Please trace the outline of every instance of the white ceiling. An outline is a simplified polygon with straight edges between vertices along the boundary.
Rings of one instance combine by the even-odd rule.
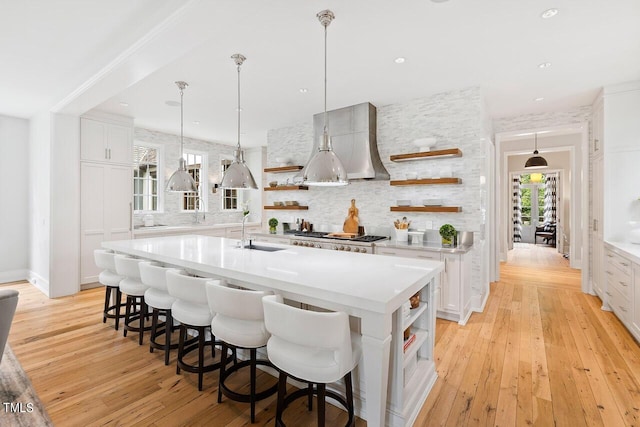
[[[314,14],[329,7],[337,16],[328,29],[328,109],[332,109],[367,101],[379,106],[473,85],[483,87],[489,114],[493,117],[555,111],[591,104],[601,86],[640,79],[640,0],[561,0],[450,0],[441,4],[426,0],[351,0],[347,1],[245,0],[0,0],[0,114],[27,118],[42,110],[68,111],[75,104],[76,112],[92,108],[136,118],[135,125],[173,133],[179,133],[179,108],[167,106],[164,101],[180,99],[174,80],[186,80],[190,85],[184,96],[185,132],[188,136],[234,144],[236,137],[236,69],[229,55],[240,52],[248,58],[242,68],[242,145],[265,145],[267,130],[309,120],[323,108],[323,31]],[[556,17],[545,20],[539,14],[551,7],[560,9]],[[404,65],[393,62],[398,55],[406,58]],[[548,69],[537,68],[543,62],[553,63]],[[126,68],[127,57],[137,65]]]

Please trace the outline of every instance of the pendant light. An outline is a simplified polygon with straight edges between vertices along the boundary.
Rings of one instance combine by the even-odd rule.
[[[179,166],[177,170],[171,176],[166,186],[166,191],[171,192],[196,192],[198,191],[196,182],[188,172],[186,166],[186,161],[183,154],[183,105],[183,96],[184,90],[188,85],[186,82],[182,81],[175,82],[179,89],[180,93],[180,112],[181,116],[180,135],[180,141],[181,147],[180,151]]]
[[[238,137],[236,150],[234,152],[234,160],[225,170],[223,178],[219,187],[230,189],[256,189],[258,188],[249,168],[246,164],[244,158],[244,152],[241,147],[240,142],[240,114],[241,110],[240,105],[240,69],[242,64],[247,58],[240,54],[235,54],[231,56],[237,66],[238,80],[238,105],[237,109],[238,117]]]
[[[347,172],[341,161],[332,149],[331,141],[327,129],[327,27],[335,17],[332,11],[328,10],[323,10],[317,14],[317,17],[324,28],[324,131],[318,146],[318,150],[308,162],[301,172],[304,185],[315,186],[342,186],[348,184]]]
[[[535,145],[534,149],[533,156],[528,159],[525,164],[524,169],[537,169],[546,168],[548,165],[547,161],[543,157],[538,155],[537,144],[537,133],[535,133]]]

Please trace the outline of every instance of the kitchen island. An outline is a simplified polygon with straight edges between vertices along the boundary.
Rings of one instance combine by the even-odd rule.
[[[238,240],[197,235],[179,235],[153,238],[104,242],[104,248],[181,267],[195,274],[220,277],[252,289],[271,290],[291,300],[332,310],[342,311],[360,320],[362,338],[363,358],[360,365],[361,381],[364,385],[364,393],[356,389],[357,414],[367,420],[368,427],[411,425],[437,377],[433,356],[435,317],[433,280],[443,269],[443,262],[364,254],[342,253],[312,248],[262,243],[257,249],[240,249]],[[402,306],[411,296],[420,292],[421,305],[410,313],[403,313]],[[410,326],[414,332],[415,342],[404,351],[402,332]]]

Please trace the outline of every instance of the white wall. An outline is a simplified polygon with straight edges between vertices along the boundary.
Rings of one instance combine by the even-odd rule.
[[[29,207],[28,195],[29,185],[29,121],[24,119],[9,117],[0,115],[0,198],[2,205],[0,212],[0,283],[22,280],[27,278],[29,233],[28,221]]]

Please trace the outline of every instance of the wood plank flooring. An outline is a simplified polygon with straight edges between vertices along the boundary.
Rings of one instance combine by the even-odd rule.
[[[551,248],[529,245],[516,248],[501,269],[501,281],[491,284],[491,294],[484,312],[473,314],[466,326],[442,320],[437,321],[435,357],[439,377],[415,424],[419,426],[522,426],[609,426],[640,425],[640,347],[613,314],[600,310],[600,299],[580,293],[580,271],[568,268],[568,262]],[[102,288],[85,291],[72,297],[49,300],[26,282],[6,285],[19,289],[21,296],[9,341],[55,424],[60,426],[137,425],[168,426],[183,425],[234,426],[249,425],[248,405],[227,400],[217,405],[217,373],[206,374],[203,393],[198,391],[194,374],[175,375],[175,354],[169,366],[164,366],[161,352],[149,353],[147,345],[137,346],[137,335],[122,338],[122,331],[115,332],[110,321],[105,325],[101,320]],[[315,419],[301,403],[288,411],[289,426],[315,425]],[[273,425],[275,397],[258,403],[256,426]],[[344,425],[346,418],[343,412],[329,405],[328,426]],[[367,424],[358,419],[358,427]]]

